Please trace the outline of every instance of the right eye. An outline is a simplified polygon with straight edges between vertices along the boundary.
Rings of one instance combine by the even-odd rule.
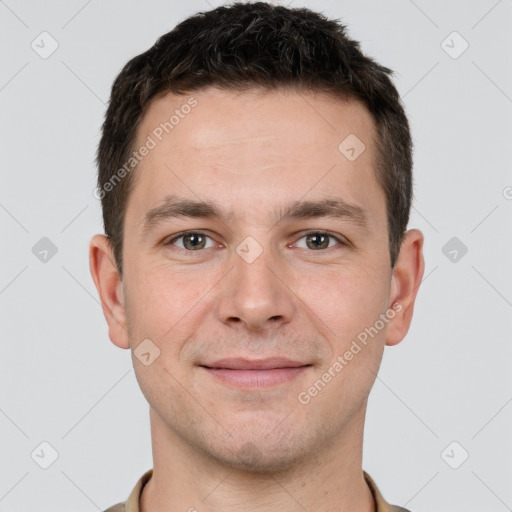
[[[164,245],[174,245],[182,249],[189,251],[196,251],[202,249],[210,248],[214,246],[215,242],[208,236],[201,232],[193,231],[187,231],[179,234],[168,241]],[[210,244],[211,245],[207,245],[209,240]]]

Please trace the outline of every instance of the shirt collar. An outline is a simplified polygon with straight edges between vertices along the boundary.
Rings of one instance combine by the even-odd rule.
[[[139,505],[140,498],[143,487],[151,478],[153,472],[152,468],[143,474],[136,484],[125,503],[124,512],[140,512]],[[407,512],[405,509],[393,506],[386,502],[375,483],[368,473],[363,471],[364,478],[372,493],[376,505],[375,512],[397,512],[402,511]]]
[[[403,508],[394,506],[389,504],[384,498],[380,492],[377,486],[369,474],[364,471],[363,472],[365,480],[369,487],[371,491],[374,498],[375,504],[375,512],[410,512]]]

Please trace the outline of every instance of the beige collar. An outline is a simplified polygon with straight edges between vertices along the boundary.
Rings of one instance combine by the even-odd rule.
[[[152,468],[143,474],[136,484],[125,503],[123,508],[122,504],[117,505],[104,512],[140,512],[139,503],[142,490],[145,485],[150,479],[153,473]],[[393,506],[386,502],[372,478],[363,470],[364,477],[373,495],[376,505],[375,512],[400,512],[398,511],[409,512],[405,509]]]

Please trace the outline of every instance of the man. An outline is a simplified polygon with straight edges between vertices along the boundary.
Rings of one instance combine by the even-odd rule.
[[[411,140],[406,116],[388,70],[364,56],[339,23],[306,9],[291,9],[263,3],[235,4],[193,16],[159,39],[152,48],[128,62],[115,81],[98,151],[98,193],[102,203],[106,236],[96,234],[90,245],[90,269],[102,302],[111,341],[120,348],[131,348],[136,377],[149,404],[154,465],[137,483],[126,502],[110,508],[109,512],[244,511],[385,512],[405,509],[389,505],[362,466],[362,443],[367,400],[379,367],[385,345],[397,345],[407,333],[424,268],[421,231],[407,229],[412,191]]]

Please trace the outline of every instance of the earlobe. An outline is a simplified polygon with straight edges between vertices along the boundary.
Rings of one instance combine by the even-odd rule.
[[[405,235],[397,261],[393,270],[390,297],[390,306],[396,313],[393,319],[389,323],[386,335],[386,345],[391,346],[398,344],[405,336],[409,329],[412,318],[415,300],[424,272],[423,242],[424,238],[422,232],[416,229],[411,229]]]
[[[129,348],[130,346],[126,323],[125,302],[122,282],[118,272],[108,238],[104,235],[97,234],[90,241],[89,261],[90,271],[100,298],[104,315],[108,325],[110,340],[117,346],[121,348]]]

